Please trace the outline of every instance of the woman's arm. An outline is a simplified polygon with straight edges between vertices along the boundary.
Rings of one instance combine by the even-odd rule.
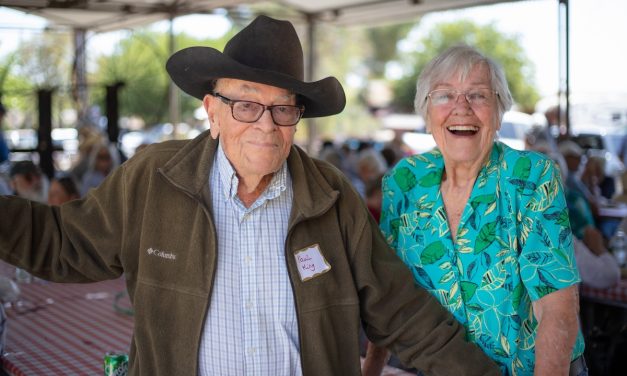
[[[551,376],[568,375],[571,360],[571,356],[579,328],[578,317],[578,307],[579,307],[577,286],[573,285],[567,288],[555,291],[546,295],[533,303],[533,311],[538,323],[535,347],[536,360],[534,372],[534,376]]]
[[[575,238],[573,241],[577,266],[582,280],[582,284],[597,288],[608,288],[617,284],[621,278],[620,273],[620,268],[616,259],[602,246],[597,249],[588,247],[582,242]]]
[[[390,354],[386,348],[376,346],[372,343],[368,341],[367,348],[366,356],[364,362],[362,366],[362,376],[377,376],[381,375],[383,369],[389,360]]]

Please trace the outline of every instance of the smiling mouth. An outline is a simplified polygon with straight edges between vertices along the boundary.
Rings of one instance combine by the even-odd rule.
[[[447,130],[457,136],[472,136],[476,134],[479,130],[479,127],[474,126],[470,125],[453,125],[455,126],[451,126],[447,127]]]

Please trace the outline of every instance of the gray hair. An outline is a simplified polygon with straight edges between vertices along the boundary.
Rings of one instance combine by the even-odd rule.
[[[500,123],[505,112],[511,108],[513,102],[506,78],[503,69],[493,60],[482,54],[475,48],[465,45],[458,45],[448,49],[432,60],[427,65],[422,71],[417,81],[416,88],[416,96],[414,101],[415,111],[425,119],[427,119],[428,113],[427,101],[429,92],[437,85],[447,79],[453,74],[459,74],[460,81],[464,79],[476,65],[483,64],[487,67],[491,78],[491,83],[492,89],[498,92],[497,111],[497,121]]]

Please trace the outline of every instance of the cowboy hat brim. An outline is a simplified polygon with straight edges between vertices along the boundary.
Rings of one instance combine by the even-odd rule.
[[[299,96],[299,104],[305,105],[304,118],[322,117],[339,113],[344,109],[346,101],[342,86],[336,78],[329,77],[313,82],[304,82],[283,73],[255,68],[241,63],[211,47],[189,47],[173,54],[166,63],[166,68],[170,76],[176,85],[188,94],[202,100],[204,96],[211,93],[213,81],[220,78],[230,78],[260,83],[282,88],[292,91]]]

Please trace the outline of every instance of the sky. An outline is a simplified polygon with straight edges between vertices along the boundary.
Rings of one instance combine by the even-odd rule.
[[[609,97],[619,94],[627,96],[627,73],[624,68],[627,57],[627,48],[623,40],[627,34],[627,0],[570,0],[571,49],[570,54],[570,73],[571,93],[576,94]],[[550,96],[559,89],[558,17],[558,0],[528,0],[452,11],[432,13],[423,17],[417,27],[402,47],[411,48],[413,39],[426,34],[435,23],[465,19],[480,24],[494,24],[498,30],[509,35],[517,35],[525,52],[534,65],[535,75],[535,84],[542,96]],[[45,19],[0,7],[0,57],[15,49],[20,41],[27,39],[35,32],[46,25]],[[175,22],[175,31],[183,31],[199,37],[219,36],[228,29],[229,24],[217,15],[211,22],[207,22],[206,16],[188,16]],[[126,36],[126,32],[115,32],[89,37],[90,49],[103,53],[109,53],[118,41]],[[163,22],[153,25],[156,29],[167,30],[167,23]]]

